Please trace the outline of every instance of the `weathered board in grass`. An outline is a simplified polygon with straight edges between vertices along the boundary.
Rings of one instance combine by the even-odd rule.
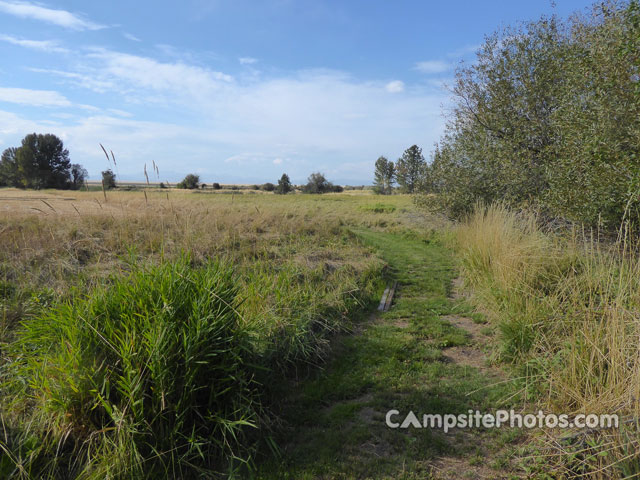
[[[388,311],[391,305],[393,298],[397,285],[397,281],[393,283],[393,285],[389,284],[383,293],[378,309],[380,311]]]

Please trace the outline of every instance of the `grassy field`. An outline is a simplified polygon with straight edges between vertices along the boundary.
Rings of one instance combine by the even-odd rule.
[[[4,443],[1,475],[38,479],[43,476],[101,478],[113,476],[193,475],[197,472],[226,472],[244,469],[261,442],[268,442],[274,426],[269,413],[274,402],[272,384],[321,365],[329,352],[329,339],[337,333],[350,330],[361,312],[368,311],[380,292],[383,262],[356,238],[350,227],[401,230],[419,225],[422,217],[414,212],[410,198],[399,196],[383,200],[363,193],[317,196],[295,195],[288,196],[186,192],[90,192],[23,191],[1,190],[1,321]],[[215,386],[200,365],[216,366],[221,358],[229,370],[219,372],[219,378],[235,379],[243,387],[230,392],[223,381]],[[202,336],[208,311],[216,311],[213,333],[227,339],[217,346],[207,345]],[[169,380],[174,371],[184,371],[190,381],[176,389]],[[198,430],[207,414],[224,412],[220,404],[232,409],[224,416],[207,420],[210,429]],[[208,284],[217,301],[193,285]],[[206,399],[186,394],[187,390],[206,391]],[[156,440],[161,434],[170,438],[157,444]],[[178,327],[188,317],[190,328]]]
[[[376,196],[363,190],[321,195],[168,191],[22,191],[3,188],[0,192],[0,377],[1,385],[0,478],[332,478],[439,479],[474,478],[631,478],[640,471],[633,419],[638,417],[638,266],[636,253],[623,237],[606,248],[583,232],[543,233],[534,217],[493,206],[454,226],[416,210],[409,195]],[[626,422],[620,431],[569,432],[510,429],[390,429],[385,422],[386,412],[445,413],[488,412],[509,407],[521,412],[621,413]],[[392,309],[382,314],[374,309],[385,286],[391,281],[399,282]]]

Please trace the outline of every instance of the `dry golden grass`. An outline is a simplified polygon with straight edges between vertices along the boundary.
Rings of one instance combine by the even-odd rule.
[[[474,214],[456,230],[457,241],[462,254],[466,277],[473,286],[474,300],[502,330],[503,358],[519,366],[529,385],[537,388],[542,406],[549,411],[574,414],[582,413],[617,414],[624,420],[637,419],[640,414],[640,259],[624,240],[611,245],[595,241],[583,232],[576,232],[562,237],[543,233],[537,226],[537,220],[533,214],[515,213],[499,205],[484,208],[479,206]],[[573,459],[566,473],[570,475],[580,469],[596,478],[622,478],[628,471],[639,475],[638,454],[640,439],[632,424],[627,424],[620,432],[592,432],[590,441],[595,443]],[[565,445],[560,448],[565,454],[573,450]]]

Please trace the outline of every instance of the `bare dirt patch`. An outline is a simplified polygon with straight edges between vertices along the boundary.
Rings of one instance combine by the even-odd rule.
[[[463,458],[447,457],[433,462],[431,474],[433,479],[442,480],[479,479],[502,479],[513,478],[513,474],[501,474],[495,470],[489,467],[484,463],[476,465],[472,465],[467,458]]]
[[[446,360],[453,363],[466,366],[470,366],[482,370],[488,369],[486,357],[483,352],[477,349],[464,346],[452,347],[446,349],[446,354],[443,355]]]
[[[482,333],[482,329],[486,326],[475,322],[472,318],[456,315],[447,315],[440,318],[448,321],[455,326],[462,329],[466,331],[473,337],[474,341],[479,342],[485,337]]]

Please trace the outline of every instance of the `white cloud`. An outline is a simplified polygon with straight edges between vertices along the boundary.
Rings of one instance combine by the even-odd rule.
[[[257,63],[258,60],[256,58],[248,57],[240,57],[238,60],[240,64],[245,65],[249,65]]]
[[[233,76],[201,67],[186,64],[182,62],[172,63],[160,62],[154,59],[102,49],[94,49],[88,56],[100,62],[99,67],[91,72],[102,84],[106,85],[110,84],[122,89],[122,82],[127,82],[132,87],[152,89],[169,93],[180,98],[187,96],[194,98],[201,98],[218,90],[224,85],[233,81]]]
[[[71,102],[66,98],[57,92],[46,90],[34,90],[18,88],[10,88],[0,87],[0,102],[5,102],[35,106],[53,106],[64,107],[71,106]]]
[[[116,154],[127,158],[120,164],[121,174],[136,178],[141,176],[144,163],[152,159],[164,166],[162,176],[171,181],[183,177],[185,171],[201,171],[203,181],[264,182],[279,174],[283,164],[294,182],[304,181],[311,171],[323,169],[335,183],[364,183],[372,175],[373,163],[379,155],[395,156],[414,143],[428,151],[441,134],[444,124],[440,106],[448,100],[446,92],[422,82],[409,88],[399,81],[386,82],[357,79],[343,72],[326,70],[292,72],[275,77],[234,77],[181,59],[174,62],[162,62],[156,59],[100,49],[93,49],[79,57],[73,71],[39,69],[35,71],[57,76],[75,85],[100,93],[107,103],[135,115],[127,118],[118,110],[107,111],[109,115],[87,112],[67,121],[60,119],[60,132],[67,136],[73,156],[78,154],[91,173],[104,168],[98,143],[107,141]],[[390,90],[403,94],[390,95]]]
[[[134,115],[132,113],[119,109],[114,108],[110,108],[106,110],[115,115],[126,118],[132,118]]]
[[[430,61],[421,61],[416,63],[414,68],[422,73],[431,74],[443,73],[451,70],[452,66],[451,64],[443,61],[435,60]]]
[[[11,112],[4,111],[0,110],[0,134],[5,135],[14,136],[17,142],[19,141],[17,137],[22,138],[26,132],[36,131],[36,123],[27,119],[25,119]],[[2,146],[2,150],[7,147],[14,146],[4,140],[0,144]]]
[[[405,87],[404,82],[396,80],[397,81],[392,81],[386,84],[385,88],[387,92],[392,93],[399,93],[403,92]]]
[[[65,10],[58,10],[46,8],[34,3],[13,1],[15,2],[0,1],[0,11],[22,18],[28,18],[42,21],[73,30],[96,30],[105,28],[105,26],[86,20],[75,14]]]
[[[130,33],[123,33],[123,36],[127,39],[136,42],[141,42],[141,39]]]
[[[0,34],[0,41],[8,42],[8,43],[26,48],[48,52],[59,53],[66,53],[70,50],[59,46],[58,42],[50,40],[43,41],[23,39],[8,35]]]

